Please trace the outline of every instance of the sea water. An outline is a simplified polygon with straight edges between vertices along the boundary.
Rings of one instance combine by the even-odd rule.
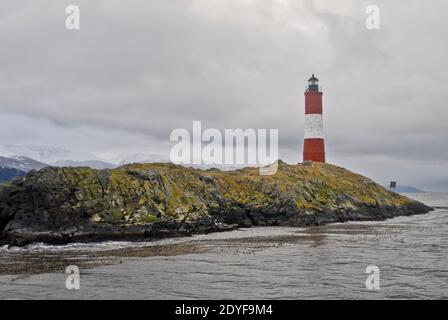
[[[352,222],[305,228],[268,227],[244,229],[189,238],[167,239],[151,243],[110,242],[61,246],[32,245],[24,248],[10,248],[4,247],[0,249],[0,263],[6,263],[10,258],[31,253],[44,256],[50,252],[72,252],[76,255],[80,252],[163,244],[167,245],[186,242],[194,243],[201,249],[199,253],[124,259],[121,263],[80,270],[80,290],[67,290],[66,285],[67,274],[62,271],[42,274],[20,275],[0,275],[0,299],[7,299],[170,299],[411,299],[433,299],[448,298],[448,208],[448,193],[416,193],[407,195],[428,204],[439,208],[427,214],[396,218],[378,222]],[[369,276],[366,272],[368,266],[378,266],[379,289],[368,289],[365,282]]]

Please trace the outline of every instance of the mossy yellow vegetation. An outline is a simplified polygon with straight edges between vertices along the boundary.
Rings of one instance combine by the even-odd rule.
[[[14,181],[0,190],[0,243],[23,245],[32,242],[66,243],[73,241],[98,241],[116,239],[143,239],[231,230],[237,227],[284,225],[291,226],[305,226],[354,220],[379,220],[393,217],[427,212],[432,209],[423,204],[389,191],[367,178],[337,166],[321,163],[287,164],[279,161],[278,172],[270,176],[261,176],[257,167],[230,171],[192,169],[172,164],[131,164],[114,169],[98,170],[87,168],[55,168],[49,167],[29,172],[26,177]]]
[[[321,163],[308,163],[292,165],[280,161],[277,174],[269,176],[260,176],[257,168],[246,168],[234,171],[204,170],[183,167],[172,164],[131,164],[111,170],[95,170],[88,168],[50,168],[31,174],[37,176],[38,183],[48,190],[48,195],[63,206],[69,206],[81,209],[94,223],[125,224],[138,224],[151,223],[162,219],[189,222],[206,217],[224,216],[228,213],[237,210],[244,212],[262,212],[274,214],[303,214],[310,215],[319,212],[355,211],[364,208],[400,207],[410,204],[413,200],[388,191],[370,179],[333,165]]]
[[[410,199],[389,191],[367,178],[340,167],[328,164],[311,162],[292,166],[279,161],[279,170],[275,175],[267,176],[260,176],[256,168],[247,168],[233,172],[227,172],[215,171],[210,174],[218,180],[225,191],[224,195],[235,202],[260,207],[270,203],[290,201],[294,203],[298,209],[314,211],[321,211],[325,209],[331,209],[348,208],[355,209],[360,206],[400,206],[412,202]]]

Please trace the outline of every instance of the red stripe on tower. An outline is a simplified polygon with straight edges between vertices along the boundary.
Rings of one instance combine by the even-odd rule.
[[[308,86],[305,92],[305,128],[303,154],[303,161],[325,162],[325,152],[323,130],[322,93],[319,89],[318,80],[314,75],[308,80]]]

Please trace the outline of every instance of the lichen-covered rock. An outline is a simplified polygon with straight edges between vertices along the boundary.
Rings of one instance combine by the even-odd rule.
[[[188,235],[193,233],[226,230],[236,226],[266,225],[285,225],[296,226],[313,225],[337,221],[382,219],[398,215],[422,213],[431,210],[426,205],[388,191],[369,179],[333,165],[318,163],[308,163],[296,165],[289,165],[279,161],[279,171],[273,176],[261,176],[255,167],[232,171],[204,170],[188,168],[171,164],[133,164],[110,170],[96,170],[88,168],[45,168],[39,171],[31,171],[26,177],[16,180],[0,192],[0,229],[2,242],[21,244],[33,241],[60,242],[97,240],[104,239],[133,239],[152,238],[162,235]]]

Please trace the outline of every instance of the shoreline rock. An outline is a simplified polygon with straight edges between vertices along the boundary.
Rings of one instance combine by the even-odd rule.
[[[40,242],[49,244],[60,245],[77,242],[127,241],[152,241],[166,238],[187,237],[197,234],[230,231],[236,229],[237,225],[216,224],[208,223],[204,221],[197,221],[191,224],[175,222],[176,221],[168,221],[164,222],[157,222],[146,225],[122,226],[104,225],[106,226],[97,226],[93,225],[73,230],[62,230],[43,232],[37,232],[30,230],[15,230],[6,234],[0,241],[0,245],[23,246],[32,243]]]
[[[16,180],[0,191],[0,244],[15,245],[24,245],[34,242],[42,242],[54,244],[115,240],[125,240],[138,241],[233,230],[239,227],[264,226],[292,226],[301,227],[348,221],[382,220],[398,216],[425,213],[433,209],[426,205],[386,190],[369,179],[333,165],[317,163],[290,165],[280,162],[277,174],[270,176],[259,176],[257,168],[247,168],[233,171],[203,170],[182,167],[171,164],[133,164],[110,170],[95,170],[88,168],[47,168],[37,171],[31,171],[26,177]]]

